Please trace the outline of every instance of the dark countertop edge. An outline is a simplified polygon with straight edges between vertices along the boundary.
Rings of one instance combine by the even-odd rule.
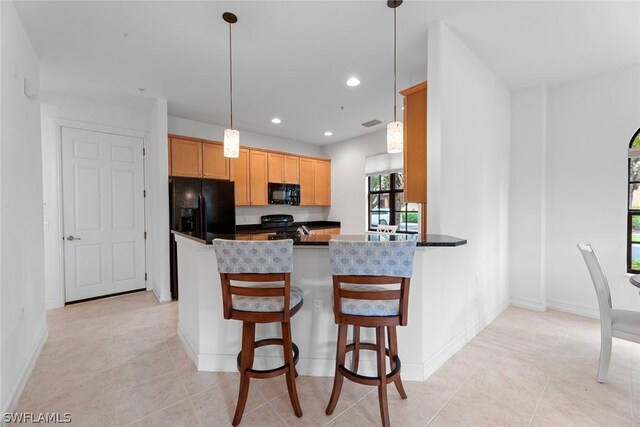
[[[466,239],[461,239],[456,237],[444,235],[427,234],[427,241],[417,241],[417,247],[456,247],[465,245],[468,243]],[[334,237],[340,237],[338,236],[309,236],[310,240],[294,240],[294,246],[328,246],[328,240]],[[206,245],[211,245],[214,238],[230,238],[235,236],[233,235],[211,235],[211,238],[204,238],[172,230],[171,233]],[[429,241],[429,235],[433,239],[443,239],[446,241]]]
[[[280,228],[276,227],[262,228],[260,224],[241,224],[236,226],[236,230],[237,234],[252,234],[274,232]],[[315,229],[334,228],[341,227],[341,223],[338,221],[302,221],[300,222],[295,222],[289,227],[298,227],[304,225],[311,229]]]

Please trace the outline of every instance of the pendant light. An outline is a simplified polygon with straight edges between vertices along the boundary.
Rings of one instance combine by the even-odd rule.
[[[229,63],[230,105],[230,127],[224,130],[224,156],[231,158],[239,158],[239,131],[233,128],[233,94],[232,71],[232,49],[231,26],[238,21],[236,14],[225,12],[222,16],[225,22],[229,23]]]
[[[397,24],[396,13],[396,9],[402,4],[403,0],[388,0],[387,3],[388,7],[393,9],[394,17],[394,39],[393,58],[394,87],[393,94],[394,98],[393,107],[393,122],[388,123],[387,128],[387,153],[398,153],[403,151],[403,125],[402,121],[398,121],[396,115],[397,92],[396,81],[397,55],[396,53],[397,49],[396,30]]]

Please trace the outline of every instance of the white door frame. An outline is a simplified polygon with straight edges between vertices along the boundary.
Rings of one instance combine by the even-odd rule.
[[[58,207],[58,235],[62,237],[58,240],[59,262],[59,269],[60,275],[58,279],[60,285],[59,294],[60,308],[66,305],[65,259],[64,252],[64,212],[63,189],[62,138],[62,128],[68,128],[141,138],[143,142],[143,149],[146,149],[146,143],[149,136],[149,132],[96,124],[79,121],[63,119],[54,119],[56,136],[56,162],[57,170],[56,195]],[[147,256],[147,238],[144,242],[145,280],[146,291],[150,290],[150,282],[146,280]],[[147,231],[147,202],[148,198],[144,197],[144,230]],[[143,155],[143,182],[146,193],[146,156]]]

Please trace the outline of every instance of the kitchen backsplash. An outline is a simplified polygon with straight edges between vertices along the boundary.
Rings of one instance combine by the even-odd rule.
[[[276,205],[274,206],[252,207],[244,206],[236,206],[236,225],[249,224],[259,224],[261,215],[278,214],[289,214],[293,215],[295,221],[319,221],[327,219],[328,211],[328,207],[303,206]]]

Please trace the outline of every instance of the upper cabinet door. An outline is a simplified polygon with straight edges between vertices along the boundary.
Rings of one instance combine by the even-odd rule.
[[[194,141],[172,138],[171,141],[171,176],[196,177],[202,177],[202,143]]]
[[[300,181],[299,176],[299,171],[300,157],[295,156],[284,155],[284,182],[290,184],[299,184]]]
[[[330,162],[327,161],[315,160],[315,180],[314,184],[315,196],[315,205],[327,206],[331,205],[331,181]]]
[[[267,152],[254,150],[249,150],[250,184],[250,203],[252,206],[268,204],[268,159]]]
[[[315,205],[315,186],[314,182],[315,166],[315,160],[306,158],[300,158],[299,164],[300,178],[299,180],[300,184],[300,205]]]
[[[230,176],[232,181],[234,181],[235,193],[235,199],[236,205],[250,205],[250,180],[249,157],[249,150],[242,148],[239,151],[239,157],[230,160]]]
[[[223,144],[203,143],[202,145],[203,171],[203,177],[206,178],[228,180],[230,176],[229,167],[229,159],[224,156]]]
[[[403,159],[404,187],[404,202],[427,203],[427,83],[425,82],[399,92],[404,96],[404,136]]]
[[[285,183],[284,170],[284,155],[275,153],[268,153],[268,182],[277,183]]]

